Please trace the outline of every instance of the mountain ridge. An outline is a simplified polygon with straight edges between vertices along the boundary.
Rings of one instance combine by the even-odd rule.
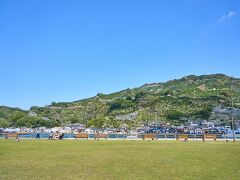
[[[107,94],[98,93],[96,96],[71,102],[54,102],[44,107],[33,106],[28,110],[25,111],[17,108],[8,109],[8,113],[4,113],[3,106],[0,107],[0,126],[41,126],[48,126],[63,125],[69,123],[82,123],[88,126],[101,127],[117,127],[122,124],[128,124],[129,128],[142,122],[155,121],[167,121],[176,124],[184,123],[189,120],[207,119],[215,120],[212,116],[214,107],[219,106],[226,108],[231,106],[231,95],[233,94],[235,108],[240,108],[240,79],[217,73],[219,74],[202,75],[198,76],[192,75],[186,76],[182,78],[158,83],[148,83],[136,88],[129,88],[118,92]],[[226,118],[217,123],[229,124]],[[234,87],[233,91],[230,87]]]

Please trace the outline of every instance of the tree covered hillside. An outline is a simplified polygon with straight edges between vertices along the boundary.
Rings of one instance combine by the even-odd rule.
[[[180,79],[172,80],[165,83],[146,84],[138,88],[128,89],[115,93],[106,95],[100,93],[91,98],[72,102],[68,102],[58,103],[54,102],[50,105],[45,107],[39,107],[35,106],[31,107],[29,111],[22,111],[18,109],[9,110],[10,112],[6,115],[4,108],[0,108],[0,123],[9,126],[50,126],[61,125],[71,123],[82,123],[88,126],[101,127],[118,127],[122,124],[126,124],[130,127],[137,125],[142,122],[161,121],[166,121],[177,125],[185,122],[189,120],[205,119],[207,120],[218,121],[219,124],[228,124],[228,117],[220,118],[213,109],[217,107],[226,108],[231,107],[231,95],[233,98],[235,108],[240,108],[240,79],[235,78],[220,74],[213,74],[215,75],[189,76]],[[19,118],[13,118],[18,114],[24,115]]]

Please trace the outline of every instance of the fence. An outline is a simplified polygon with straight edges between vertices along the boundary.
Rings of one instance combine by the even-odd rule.
[[[164,140],[174,140],[179,139],[178,137],[182,135],[180,134],[154,134],[154,137],[152,136],[153,134],[151,134],[151,138],[148,137],[150,137],[149,134],[139,134],[135,135],[131,134],[102,134],[104,137],[104,139],[114,140],[115,139],[123,139],[121,140],[128,139],[145,139]],[[24,139],[35,139],[37,135],[37,133],[0,133],[0,139],[4,139],[6,136],[6,134],[10,134],[9,135],[13,134],[17,134],[19,138]],[[190,140],[200,140],[204,138],[204,134],[181,134],[185,137]],[[217,140],[229,140],[233,139],[233,136],[229,134],[215,134]],[[66,133],[63,138],[66,139],[75,139],[75,134],[71,133]],[[43,139],[48,139],[50,134],[48,133],[40,133],[40,138]],[[87,134],[88,138],[86,139],[96,139],[96,134]],[[238,140],[240,140],[240,135],[236,133],[235,138]]]

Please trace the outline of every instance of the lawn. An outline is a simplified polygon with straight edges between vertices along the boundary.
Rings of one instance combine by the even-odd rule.
[[[13,140],[0,140],[0,179],[8,180],[9,179],[89,179],[205,179],[227,179],[229,180],[240,179],[240,143],[214,142],[188,142],[154,141],[71,141],[67,140],[61,141],[37,140],[24,140],[19,143]]]

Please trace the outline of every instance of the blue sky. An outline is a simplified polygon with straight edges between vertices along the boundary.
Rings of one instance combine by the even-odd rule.
[[[55,101],[73,101],[92,96],[99,92],[108,93],[139,86],[145,83],[161,82],[192,74],[198,75],[202,74],[223,73],[231,76],[240,77],[240,0],[167,0],[163,1],[155,0],[123,0],[119,1],[91,0],[80,1],[68,0],[38,0],[34,1],[26,0],[0,0],[0,105],[19,107],[26,109],[33,105],[43,106]]]

